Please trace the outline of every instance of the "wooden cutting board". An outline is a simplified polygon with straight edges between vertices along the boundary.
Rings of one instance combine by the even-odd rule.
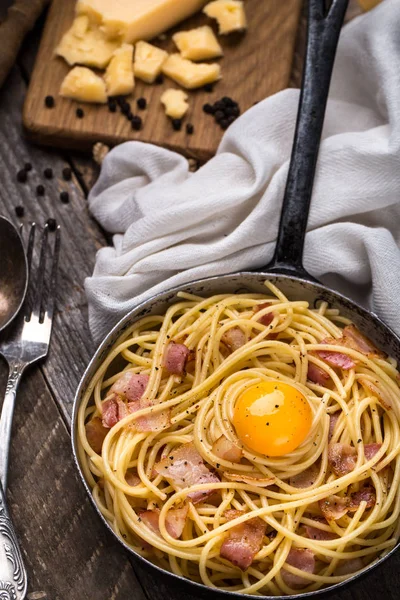
[[[90,150],[94,143],[101,141],[111,146],[130,140],[138,140],[164,146],[200,160],[207,160],[215,153],[223,133],[212,117],[204,113],[202,108],[205,103],[212,103],[224,96],[229,96],[238,102],[243,112],[259,101],[287,87],[290,75],[295,41],[302,0],[245,0],[249,27],[246,34],[219,38],[225,52],[221,62],[223,79],[216,84],[212,92],[207,92],[203,89],[189,92],[190,109],[184,120],[194,125],[194,135],[187,135],[184,125],[181,131],[175,132],[160,103],[160,96],[166,88],[179,86],[167,79],[160,85],[149,85],[137,80],[134,94],[126,99],[131,103],[133,113],[139,114],[143,119],[143,128],[139,132],[132,130],[131,124],[122,114],[109,112],[108,107],[77,103],[60,97],[58,93],[62,80],[70,68],[61,58],[54,55],[54,50],[65,31],[70,27],[74,17],[75,0],[53,0],[48,16],[31,81],[24,106],[23,123],[29,138],[41,144],[84,150]],[[205,15],[198,14],[179,25],[178,29],[189,29],[211,22]],[[174,46],[168,33],[167,40],[154,42],[169,51],[174,51]],[[144,111],[137,110],[135,98],[147,98],[148,108]],[[53,109],[46,108],[44,102],[46,95],[54,96],[56,103]],[[77,118],[76,109],[80,105],[84,111],[84,119]]]

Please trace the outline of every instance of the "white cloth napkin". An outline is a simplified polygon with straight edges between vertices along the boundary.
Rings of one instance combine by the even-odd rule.
[[[293,137],[299,91],[290,89],[270,97],[247,111],[226,132],[215,157],[194,174],[189,173],[186,159],[165,149],[137,142],[128,142],[113,149],[104,161],[100,177],[89,196],[90,210],[103,227],[114,234],[114,246],[101,249],[98,253],[93,276],[86,280],[90,326],[94,338],[98,340],[133,307],[153,294],[193,279],[263,266],[271,258],[275,242]],[[305,248],[305,268],[317,278],[376,311],[393,329],[400,332],[400,0],[385,0],[379,7],[347,24],[342,33],[334,72],[319,158]]]

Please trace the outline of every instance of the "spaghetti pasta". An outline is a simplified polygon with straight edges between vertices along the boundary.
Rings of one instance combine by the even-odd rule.
[[[346,319],[323,301],[315,310],[304,301],[290,301],[268,280],[266,294],[227,294],[204,298],[186,293],[162,315],[146,315],[124,332],[92,379],[81,402],[78,415],[78,446],[80,463],[96,503],[106,520],[130,548],[167,570],[210,587],[249,594],[289,594],[315,590],[345,580],[391,550],[400,537],[400,403],[399,374],[394,360],[385,356]],[[254,422],[259,431],[258,448],[265,443],[266,452],[255,451],[251,436],[242,436],[254,416],[263,420]],[[238,405],[254,391],[258,410],[244,407],[242,427],[238,428]],[[304,430],[303,439],[293,439],[288,453],[278,447],[292,426],[294,437]],[[309,423],[304,421],[305,407],[310,414]]]

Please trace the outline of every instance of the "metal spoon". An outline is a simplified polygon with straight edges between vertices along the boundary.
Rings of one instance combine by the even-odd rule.
[[[14,318],[20,310],[25,297],[28,281],[28,268],[26,256],[21,238],[15,226],[5,217],[0,217],[0,331],[6,327]]]
[[[25,298],[28,282],[28,264],[21,237],[13,224],[4,217],[0,217],[0,331],[10,324],[20,310]],[[27,576],[15,530],[9,514],[3,489],[0,482],[0,598],[8,598],[18,600],[22,600],[26,597],[27,585]]]

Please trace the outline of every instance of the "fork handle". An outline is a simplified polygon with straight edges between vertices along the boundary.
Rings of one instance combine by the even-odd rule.
[[[8,511],[2,487],[0,483],[0,598],[8,598],[14,600],[22,600],[26,597],[27,585],[27,575],[17,540],[16,534],[11,520]]]
[[[9,364],[9,373],[4,400],[1,412],[0,423],[0,481],[3,491],[5,497],[7,486],[7,478],[10,442],[15,402],[17,389],[26,364],[19,362],[14,362]]]

